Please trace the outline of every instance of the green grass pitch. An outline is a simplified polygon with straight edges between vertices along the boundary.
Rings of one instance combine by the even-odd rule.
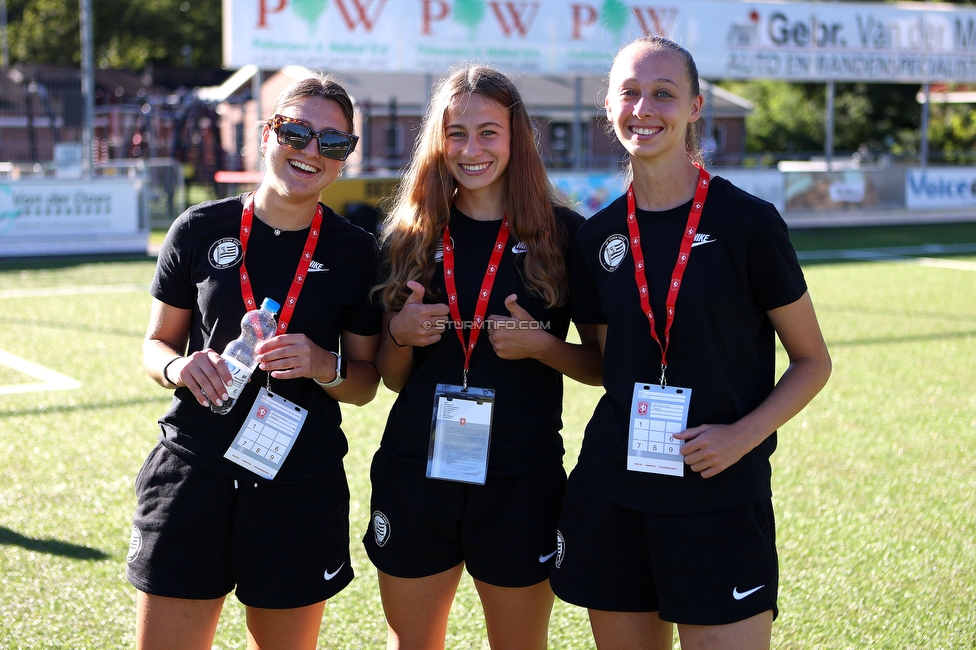
[[[794,232],[799,250],[899,247],[900,256],[867,262],[811,254],[804,270],[834,362],[833,376],[821,394],[780,432],[779,448],[773,458],[775,504],[781,565],[780,616],[774,624],[773,647],[795,649],[976,649],[976,253],[941,257],[935,248],[906,252],[903,247],[927,243],[976,244],[976,223],[950,226]],[[156,438],[156,421],[171,397],[147,378],[141,367],[141,345],[150,302],[146,289],[155,265],[148,259],[52,260],[0,263],[1,351],[15,357],[0,363],[0,648],[131,648],[134,640],[134,591],[124,578],[135,476]],[[359,542],[368,518],[368,467],[393,396],[382,388],[376,400],[363,408],[344,406],[344,427],[352,448],[345,462],[352,492],[354,583],[327,605],[320,648],[384,648],[386,630],[375,577]],[[451,618],[447,648],[487,648],[483,619],[473,584],[464,578]],[[567,381],[565,418],[566,466],[573,467],[585,424],[600,391]],[[557,601],[551,620],[550,648],[593,648],[585,612]],[[245,648],[243,609],[231,595],[219,626],[214,648]],[[49,390],[60,375],[75,379],[81,387]],[[29,372],[39,367],[59,374],[50,377]]]

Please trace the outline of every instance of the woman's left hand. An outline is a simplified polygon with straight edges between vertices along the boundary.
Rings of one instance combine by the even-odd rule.
[[[681,451],[687,465],[707,479],[730,467],[803,409],[824,386],[831,372],[831,361],[815,313],[809,293],[805,292],[799,299],[788,305],[771,310],[767,313],[790,359],[790,363],[767,398],[752,411],[733,423],[726,425],[702,425],[688,429],[674,436],[685,441]]]
[[[256,347],[258,366],[268,372],[276,379],[292,379],[300,377],[314,377],[328,374],[327,369],[335,367],[335,356],[312,342],[304,333],[278,335],[260,343]]]
[[[513,360],[528,358],[537,358],[550,335],[542,327],[530,314],[517,303],[517,296],[513,294],[506,297],[505,304],[511,315],[507,316],[491,315],[486,320],[489,339],[498,358]]]
[[[680,451],[684,458],[684,463],[704,478],[715,476],[740,460],[751,449],[746,442],[747,438],[739,435],[733,425],[706,424],[686,429],[673,437],[684,441]]]

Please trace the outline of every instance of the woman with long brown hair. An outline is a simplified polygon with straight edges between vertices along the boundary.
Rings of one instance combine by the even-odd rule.
[[[376,568],[389,628],[389,648],[443,648],[449,612],[464,566],[473,578],[483,604],[490,644],[500,648],[545,648],[553,595],[546,579],[555,549],[555,528],[565,483],[561,430],[562,374],[594,384],[599,382],[599,353],[590,330],[580,330],[582,345],[565,342],[570,320],[570,291],[567,258],[569,240],[583,218],[555,202],[527,111],[512,80],[494,69],[472,65],[442,79],[430,104],[414,154],[381,237],[386,279],[377,290],[385,311],[377,364],[386,386],[399,393],[372,466],[372,519],[363,543]]]

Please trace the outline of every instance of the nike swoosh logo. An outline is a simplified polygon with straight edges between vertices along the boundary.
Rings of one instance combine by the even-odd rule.
[[[716,239],[710,239],[706,240],[693,242],[692,247],[696,247],[702,245],[712,243],[713,243],[719,240]]]
[[[553,551],[553,552],[547,555],[541,555],[541,553],[539,557],[539,561],[540,563],[544,563],[546,562],[554,556],[555,556],[558,551]]]
[[[320,268],[309,268],[309,273],[318,272],[327,272],[331,269],[322,267]]]
[[[326,581],[332,580],[341,570],[343,568],[345,563],[343,563],[338,569],[333,572],[329,572],[327,569],[324,573],[324,577]]]
[[[756,592],[763,588],[766,585],[761,585],[757,587],[743,592],[739,592],[736,586],[734,589],[732,594],[734,599],[738,601],[743,599]]]

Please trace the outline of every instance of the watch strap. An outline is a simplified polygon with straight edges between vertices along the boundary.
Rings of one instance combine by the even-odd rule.
[[[336,375],[334,379],[329,382],[323,382],[314,377],[313,380],[315,383],[324,388],[328,388],[337,386],[345,380],[346,376],[346,362],[337,352],[331,351],[329,352],[336,357]]]

